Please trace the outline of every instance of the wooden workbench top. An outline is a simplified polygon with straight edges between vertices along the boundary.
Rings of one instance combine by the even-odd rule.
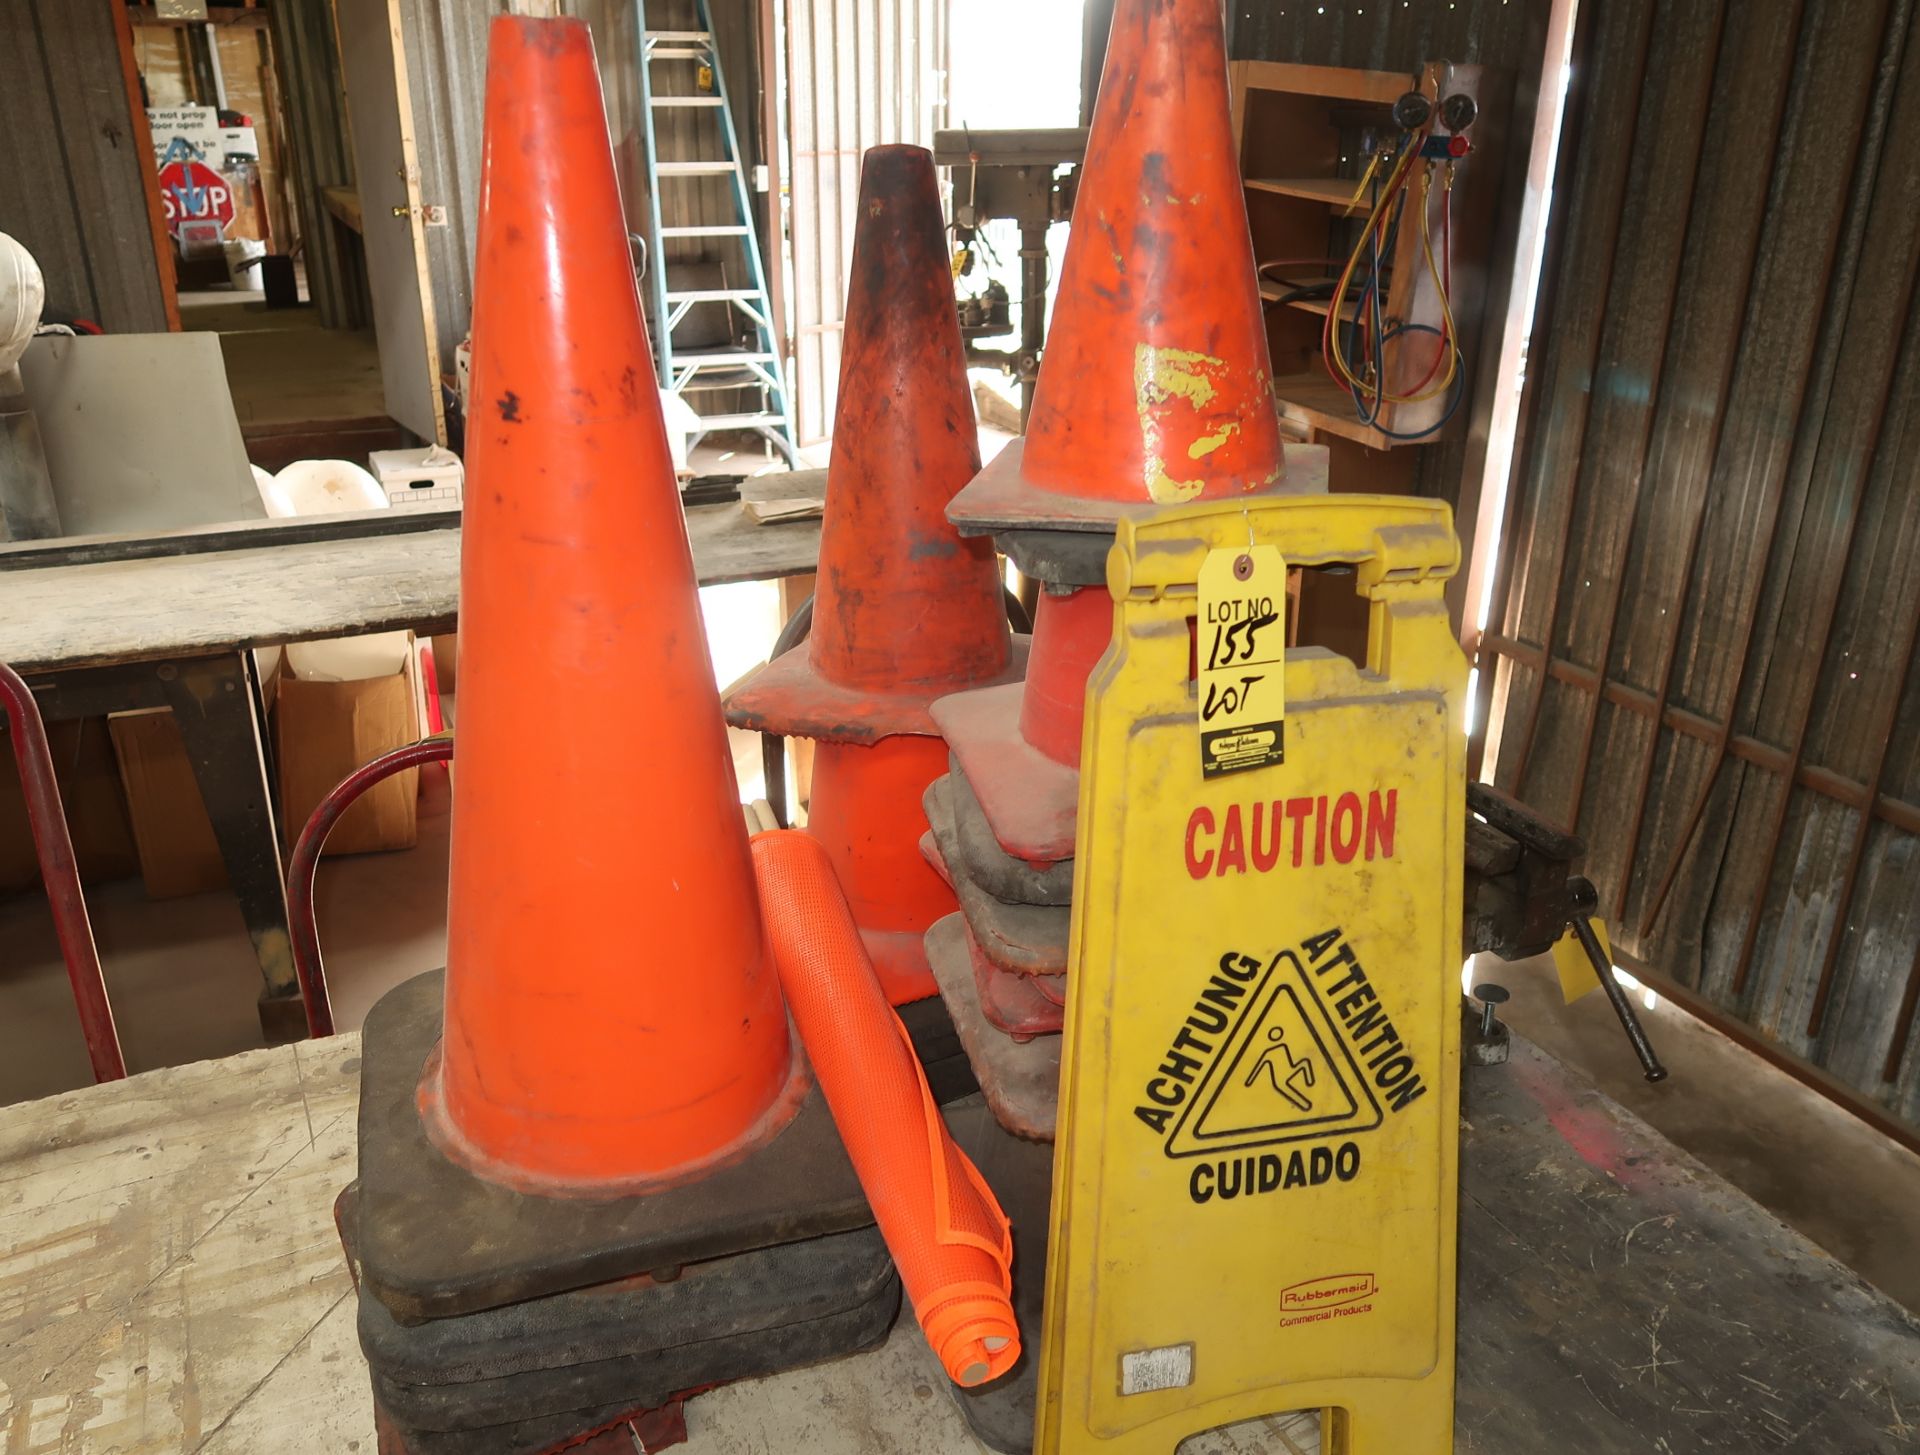
[[[136,559],[0,570],[0,660],[23,672],[213,655],[246,648],[402,629],[426,633],[452,630],[457,616],[460,534],[457,522],[444,527],[394,535],[306,541],[259,549],[201,550]],[[697,574],[703,585],[791,576],[813,571],[819,554],[820,520],[755,525],[737,504],[691,507],[686,514]],[[755,477],[741,487],[747,499],[772,500],[824,495],[825,471],[800,471]]]
[[[350,1035],[174,1069],[0,1110],[0,1447],[12,1455],[115,1451],[119,1455],[373,1455],[368,1378],[355,1342],[353,1299],[331,1219],[332,1200],[353,1174],[359,1038]],[[1920,1448],[1920,1324],[1555,1061],[1517,1041],[1511,1065],[1470,1073],[1464,1132],[1459,1450],[1464,1455],[1690,1455],[1777,1450],[1823,1455],[1897,1455]],[[910,1323],[869,1355],[711,1393],[689,1405],[690,1455],[793,1450],[812,1455],[939,1455],[973,1451],[934,1360]],[[1316,1455],[1314,1417],[1293,1416],[1190,1443],[1181,1455]]]

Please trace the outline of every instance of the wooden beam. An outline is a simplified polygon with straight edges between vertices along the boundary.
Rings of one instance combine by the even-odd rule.
[[[1908,833],[1920,833],[1920,805],[1885,793],[1832,770],[1794,759],[1787,751],[1747,735],[1735,734],[1728,739],[1728,755],[1780,776],[1793,771],[1795,784],[1856,809],[1869,809],[1877,817]],[[1650,693],[1609,678],[1557,656],[1549,661],[1539,648],[1489,631],[1480,639],[1483,651],[1498,653],[1539,672],[1545,662],[1548,677],[1589,694],[1599,692],[1608,703],[1651,719],[1660,708],[1657,699]],[[1717,743],[1720,725],[1712,720],[1670,704],[1660,714],[1660,726],[1708,744]]]
[[[177,28],[204,24],[266,28],[269,23],[268,13],[256,7],[255,0],[245,0],[244,5],[209,6],[207,21],[180,19],[162,16],[155,5],[128,5],[124,7],[131,24],[173,27]]]
[[[143,190],[167,328],[171,332],[181,330],[172,243],[165,222],[156,166],[144,167],[146,182]],[[151,131],[142,98],[133,42],[131,8],[118,7],[114,28],[128,104],[130,142],[139,158],[151,158],[153,154]]]

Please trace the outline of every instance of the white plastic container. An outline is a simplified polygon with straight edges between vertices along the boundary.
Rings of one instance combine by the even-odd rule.
[[[6,373],[17,364],[31,342],[42,315],[45,293],[43,276],[36,261],[23,245],[4,233],[0,233],[0,374]]]
[[[388,509],[387,495],[373,475],[351,462],[336,460],[295,461],[265,482],[255,473],[269,516],[287,518]],[[393,675],[403,669],[411,642],[407,632],[386,632],[328,641],[288,644],[285,659],[299,678],[311,681],[357,681]]]
[[[222,247],[230,285],[238,291],[261,291],[263,285],[257,268],[247,266],[266,256],[266,244],[259,240],[243,238],[228,238],[223,241]]]
[[[310,460],[291,463],[273,477],[272,495],[265,497],[269,514],[278,518],[386,509],[389,503],[386,493],[373,475],[358,465],[342,460]]]

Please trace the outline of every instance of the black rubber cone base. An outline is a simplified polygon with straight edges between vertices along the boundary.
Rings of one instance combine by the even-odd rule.
[[[991,1187],[1011,1223],[1014,1244],[1013,1307],[1021,1338],[1021,1357],[1008,1372],[990,1384],[970,1389],[952,1388],[952,1394],[976,1439],[1003,1455],[1031,1455],[1033,1442],[1049,1236],[1053,1147],[1019,1138],[1001,1126],[983,1100],[975,1099],[944,1108],[943,1115],[955,1139]]]
[[[957,913],[938,920],[927,932],[926,945],[934,976],[988,1105],[1003,1127],[1024,1138],[1051,1143],[1057,1122],[1061,1035],[1045,1034],[1024,1043],[1017,1042],[989,1022],[981,1009],[963,917]]]
[[[1069,960],[1071,911],[1068,904],[1053,906],[1000,899],[975,878],[956,827],[950,786],[958,781],[958,774],[935,780],[922,799],[941,862],[935,866],[948,881],[978,945],[989,961],[1006,972],[1026,976],[1057,976],[1066,974]]]
[[[955,857],[981,889],[995,898],[1010,903],[1062,907],[1071,905],[1074,860],[1070,858],[1039,866],[1027,864],[1008,854],[999,844],[956,755],[949,754],[949,774],[932,782],[922,800],[932,827],[945,844],[941,821],[951,822]]]
[[[868,1227],[689,1265],[670,1280],[631,1279],[472,1314],[404,1325],[361,1284],[357,1327],[384,1426],[410,1455],[540,1455],[695,1391],[859,1352],[884,1340],[899,1310],[899,1282],[877,1229]],[[355,1189],[348,1189],[337,1213],[351,1263],[354,1253]]]
[[[359,1207],[354,1235],[363,1288],[403,1322],[446,1318],[871,1225],[871,1212],[817,1085],[789,1126],[746,1159],[687,1186],[634,1197],[595,1201],[524,1194],[483,1180],[446,1158],[429,1140],[418,1114],[415,1095],[425,1061],[441,1035],[444,971],[407,980],[379,1000],[364,1022],[359,1120]]]
[[[935,1102],[943,1106],[979,1091],[970,1063],[942,998],[936,994],[895,1007],[925,1074]]]

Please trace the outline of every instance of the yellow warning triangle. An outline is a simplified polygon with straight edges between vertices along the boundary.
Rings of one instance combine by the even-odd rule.
[[[1350,1050],[1294,952],[1284,950],[1272,961],[1243,1007],[1239,1018],[1206,1070],[1165,1145],[1168,1157],[1220,1154],[1311,1138],[1341,1136],[1380,1125],[1384,1115]]]

